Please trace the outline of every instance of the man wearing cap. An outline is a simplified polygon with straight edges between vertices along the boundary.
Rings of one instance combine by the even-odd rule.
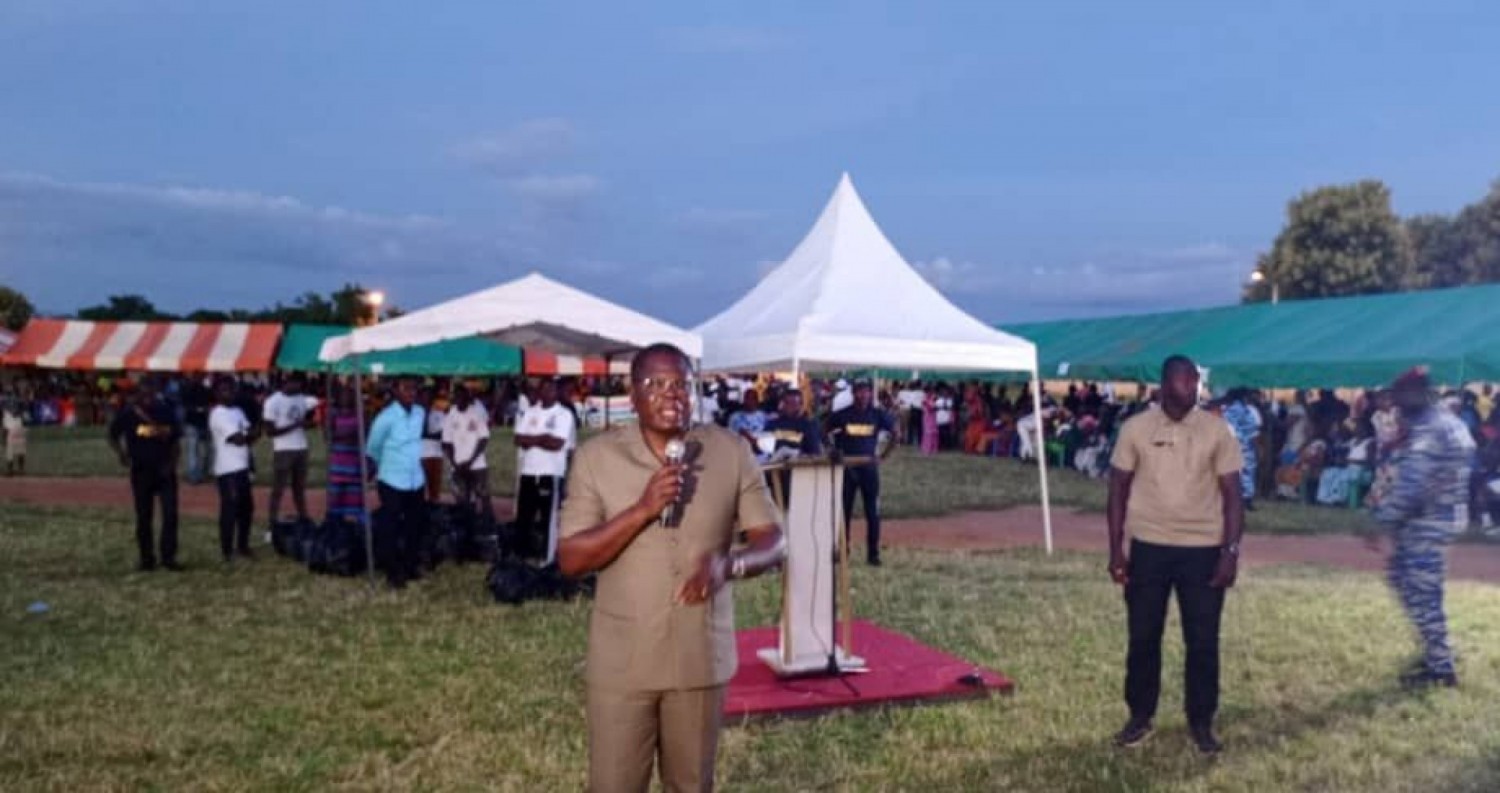
[[[558,383],[554,380],[544,380],[538,390],[538,400],[518,419],[515,442],[520,454],[520,481],[517,498],[515,520],[527,542],[528,554],[551,561],[555,550],[553,528],[562,492],[562,483],[568,469],[568,452],[575,437],[575,418],[573,412],[558,400]]]
[[[1398,378],[1392,389],[1393,400],[1409,429],[1405,440],[1397,447],[1392,462],[1395,472],[1394,480],[1375,508],[1374,516],[1390,531],[1393,548],[1387,564],[1388,579],[1420,637],[1424,650],[1422,659],[1400,677],[1403,687],[1457,686],[1453,653],[1449,644],[1443,607],[1446,549],[1455,536],[1468,528],[1469,474],[1476,447],[1471,434],[1459,418],[1432,405],[1429,380],[1425,369],[1416,369]],[[1371,537],[1372,548],[1379,549],[1379,537]]]
[[[847,458],[859,458],[859,462],[845,467],[842,493],[846,544],[856,495],[860,495],[867,527],[867,563],[872,566],[880,566],[879,463],[894,447],[889,442],[892,426],[888,414],[873,405],[872,386],[869,380],[859,379],[853,385],[853,404],[836,412],[829,418],[828,433],[838,453]]]
[[[688,429],[693,391],[688,358],[672,345],[654,345],[641,350],[632,363],[632,403],[640,422],[595,437],[578,450],[560,520],[559,568],[570,577],[599,571],[587,646],[586,677],[590,791],[647,791],[655,763],[666,791],[711,791],[725,686],[737,669],[732,583],[768,571],[784,559],[781,523],[750,450],[738,436],[711,424]],[[748,538],[743,548],[732,548],[737,530]],[[676,463],[668,448],[679,445],[684,455]]]

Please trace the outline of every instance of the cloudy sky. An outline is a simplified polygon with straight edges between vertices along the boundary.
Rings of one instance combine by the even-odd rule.
[[[1256,253],[1269,245],[1290,196],[1315,185],[1374,176],[1392,185],[1400,212],[1450,212],[1481,195],[1500,171],[1500,105],[1481,89],[1500,77],[1500,6],[1490,1],[1211,3],[757,2],[737,14],[710,3],[258,2],[13,0],[0,5],[0,281],[22,288],[43,310],[67,313],[116,293],[143,293],[167,309],[255,307],[356,281],[389,289],[394,303],[410,309],[537,270],[679,323],[695,324],[727,306],[796,245],[846,169],[899,250],[961,306],[990,321],[1018,321],[1208,305],[1233,301]]]

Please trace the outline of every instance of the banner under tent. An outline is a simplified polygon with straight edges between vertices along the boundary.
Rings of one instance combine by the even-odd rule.
[[[884,235],[858,195],[848,175],[844,174],[815,224],[789,257],[732,306],[695,329],[704,339],[703,371],[711,372],[790,371],[796,373],[883,369],[959,372],[1024,372],[1030,379],[1034,404],[1040,405],[1036,346],[1029,340],[992,328],[953,305],[912,268]],[[1041,454],[1039,464],[1045,544],[1051,554],[1053,543],[1045,454]],[[1037,449],[1045,447],[1037,421]]]
[[[262,372],[271,370],[283,327],[276,324],[102,321],[32,319],[0,361],[3,365],[49,369],[199,373],[204,372]]]

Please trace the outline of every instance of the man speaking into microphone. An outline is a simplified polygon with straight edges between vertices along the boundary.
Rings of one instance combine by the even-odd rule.
[[[638,353],[631,366],[632,402],[639,425],[619,428],[586,442],[576,453],[560,521],[559,567],[566,576],[598,572],[587,657],[587,712],[590,753],[590,791],[645,791],[650,785],[653,763],[659,763],[663,786],[670,791],[711,791],[725,685],[737,669],[732,589],[725,584],[763,572],[781,563],[785,550],[779,518],[749,447],[736,435],[713,425],[689,428],[693,393],[689,358],[673,345],[652,345]],[[733,551],[736,529],[745,531],[747,545]]]

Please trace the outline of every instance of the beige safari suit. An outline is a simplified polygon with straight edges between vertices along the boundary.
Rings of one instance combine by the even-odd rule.
[[[707,603],[680,606],[674,602],[678,588],[695,573],[704,553],[730,550],[736,530],[781,524],[749,447],[737,436],[713,425],[695,428],[687,435],[686,475],[679,526],[671,529],[651,522],[598,577],[589,634],[587,674],[591,791],[644,791],[649,786],[653,762],[659,754],[663,784],[671,791],[711,790],[724,688],[737,666],[732,589],[728,584]],[[560,520],[560,535],[564,538],[598,525],[633,507],[662,463],[648,447],[637,426],[620,428],[583,444],[575,456]]]

